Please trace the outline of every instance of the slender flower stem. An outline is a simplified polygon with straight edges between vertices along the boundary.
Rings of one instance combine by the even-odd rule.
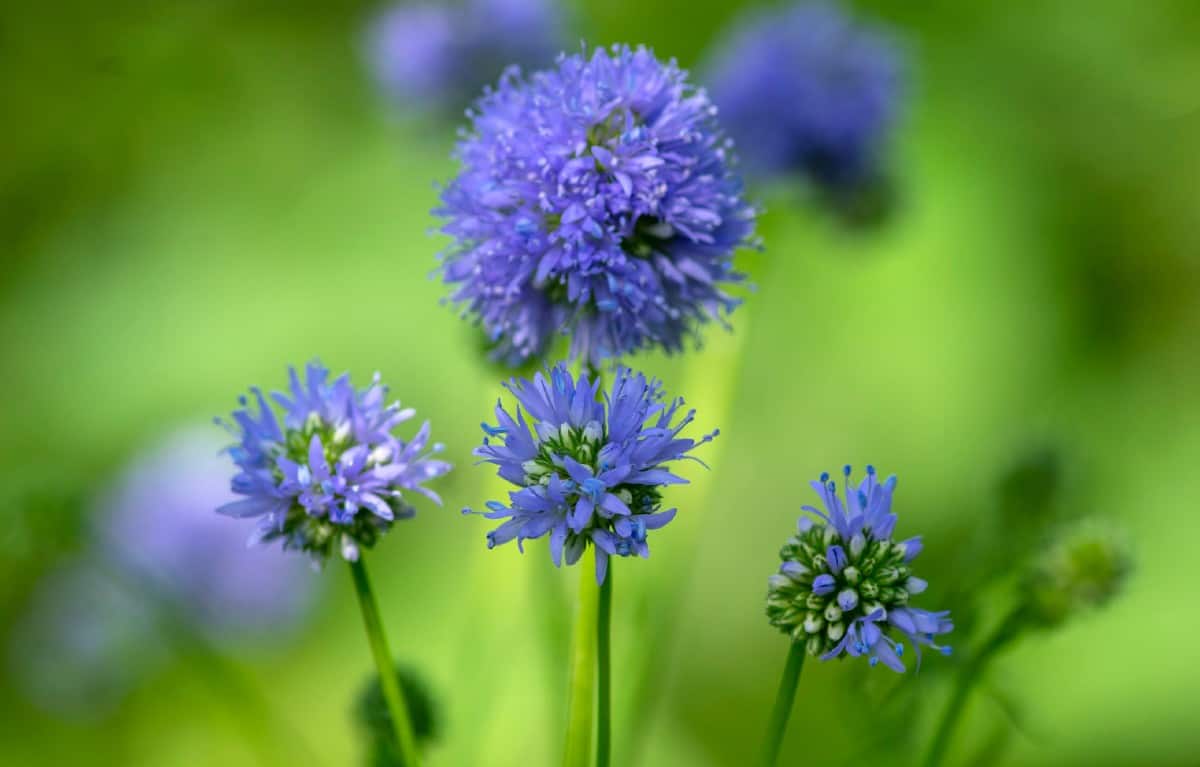
[[[941,763],[949,744],[951,736],[970,692],[993,657],[1019,635],[1024,626],[1025,617],[1023,611],[1017,610],[1005,619],[974,656],[965,663],[957,679],[949,702],[936,731],[925,762],[925,767],[936,767]]]
[[[776,763],[792,708],[800,675],[806,654],[804,642],[792,642],[764,739],[759,763],[761,767],[773,767]]]
[[[394,661],[390,652],[376,603],[362,558],[349,563],[363,617],[364,626],[380,677],[382,691],[392,722],[399,755],[405,767],[419,767],[420,761],[405,700],[396,674]]]
[[[582,563],[579,568],[581,575],[577,608],[568,700],[568,720],[563,767],[588,767],[591,762],[591,746],[596,697],[598,621],[600,589],[596,585],[594,568]]]
[[[610,558],[605,580],[600,587],[597,622],[598,676],[598,697],[596,767],[608,767],[611,755],[611,665],[610,634],[612,598],[615,558]]]

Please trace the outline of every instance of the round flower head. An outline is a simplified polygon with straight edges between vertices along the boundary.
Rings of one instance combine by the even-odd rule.
[[[561,56],[556,67],[524,79],[512,69],[477,102],[456,153],[463,169],[442,193],[442,206],[434,212],[447,221],[442,228],[455,242],[442,256],[442,278],[455,288],[450,298],[481,323],[495,345],[495,356],[511,364],[546,355],[558,334],[571,335],[571,358],[583,358],[598,368],[602,359],[652,347],[678,352],[701,323],[729,312],[738,303],[724,288],[743,279],[731,266],[735,249],[750,242],[756,211],[743,199],[740,179],[733,173],[730,144],[715,124],[715,108],[674,62],[662,63],[648,49],[619,46],[585,55]]]
[[[70,563],[45,575],[33,590],[26,613],[16,615],[8,635],[7,670],[16,687],[39,707],[60,715],[90,718],[107,715],[146,673],[165,658],[154,616],[145,601],[110,578],[105,569],[86,559]]]
[[[443,448],[438,443],[426,452],[430,429],[427,421],[409,442],[392,435],[393,428],[415,415],[413,410],[385,403],[388,389],[380,383],[378,373],[370,386],[358,391],[345,374],[330,382],[328,370],[315,360],[307,366],[303,380],[294,368],[290,368],[290,391],[272,395],[283,411],[282,424],[259,388],[251,389],[257,401],[257,413],[243,396],[242,408],[233,412],[235,426],[224,424],[239,442],[228,450],[239,470],[232,482],[233,492],[246,497],[218,508],[220,513],[235,517],[257,517],[261,520],[251,542],[281,540],[284,548],[308,552],[319,563],[337,546],[346,560],[357,560],[360,547],[371,547],[381,532],[388,530],[395,519],[411,517],[415,512],[401,495],[406,489],[420,493],[440,504],[440,499],[421,483],[448,472],[451,465],[430,456]]]
[[[247,633],[286,626],[299,616],[310,600],[312,581],[303,563],[280,552],[256,552],[247,550],[244,533],[213,514],[212,509],[235,499],[229,489],[228,466],[221,456],[222,440],[208,429],[179,430],[140,456],[127,468],[104,499],[99,520],[105,555],[137,586],[146,589],[151,596],[169,601],[182,618],[223,638],[231,633]]]
[[[823,501],[823,511],[808,505],[802,508],[818,519],[801,518],[798,533],[782,547],[780,572],[769,579],[767,612],[770,622],[797,642],[805,642],[807,653],[825,660],[845,655],[870,657],[871,666],[879,662],[898,672],[903,672],[904,637],[916,648],[919,659],[921,645],[930,646],[948,655],[951,648],[935,644],[935,637],[953,630],[948,611],[933,612],[908,606],[910,598],[924,591],[927,583],[912,574],[911,563],[923,547],[919,537],[897,542],[891,539],[897,518],[890,510],[896,481],[894,476],[879,484],[873,467],[867,466],[867,476],[855,489],[850,482],[851,467],[845,469],[846,502],[841,499],[837,485],[826,474],[811,484]]]
[[[474,454],[498,467],[498,475],[520,488],[509,493],[509,505],[490,500],[483,517],[507,520],[488,534],[488,548],[516,539],[518,543],[550,534],[550,554],[556,566],[576,563],[590,542],[596,546],[596,581],[603,583],[609,556],[649,556],[647,533],[671,522],[677,509],[662,510],[662,487],[688,482],[670,471],[668,463],[685,458],[698,445],[713,439],[715,431],[698,441],[677,435],[693,420],[694,410],[675,420],[684,400],[666,402],[659,382],[620,367],[611,390],[600,399],[600,382],[584,374],[575,381],[562,363],[529,381],[515,379],[505,385],[518,401],[515,419],[499,402],[496,408],[497,426],[482,424],[488,436]],[[492,443],[491,438],[502,438],[503,444]]]
[[[874,31],[860,27],[833,6],[816,4],[798,4],[782,10],[752,12],[736,26],[712,65],[711,89],[723,123],[737,142],[748,165],[763,174],[802,174],[824,187],[842,187],[860,182],[873,173],[879,150],[894,121],[901,93],[899,55],[888,41]]]
[[[372,20],[367,33],[367,58],[378,84],[402,106],[461,109],[486,83],[494,81],[507,65],[542,66],[549,64],[559,49],[562,24],[558,5],[550,0],[466,0],[457,4],[415,2],[392,5]]]
[[[1024,580],[1024,595],[1029,615],[1037,622],[1046,626],[1058,625],[1075,613],[1088,608],[1103,606],[1118,594],[1132,567],[1128,546],[1121,535],[1110,525],[1095,519],[1085,519],[1066,529],[1037,557]]]

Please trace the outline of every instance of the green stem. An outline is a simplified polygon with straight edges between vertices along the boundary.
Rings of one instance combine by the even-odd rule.
[[[776,763],[795,698],[798,683],[806,654],[805,642],[792,642],[782,676],[764,740],[759,764],[763,767],[773,767]]]
[[[404,767],[419,767],[420,761],[410,720],[382,623],[362,558],[349,563],[363,617],[364,626],[380,677],[382,691],[391,718],[399,756]]]
[[[563,767],[589,767],[591,760],[591,744],[596,696],[598,620],[600,591],[595,582],[594,569],[582,563],[579,569],[581,573],[570,674],[570,684],[568,700],[568,722]]]
[[[925,763],[925,767],[937,767],[941,762],[949,745],[950,739],[971,690],[983,673],[987,665],[997,653],[1017,637],[1024,626],[1024,614],[1018,609],[1002,622],[974,656],[965,663],[958,677],[946,709],[936,731]]]
[[[598,701],[596,767],[608,767],[611,753],[611,672],[610,631],[615,558],[610,558],[605,579],[600,588],[598,607],[597,628],[598,668]]]

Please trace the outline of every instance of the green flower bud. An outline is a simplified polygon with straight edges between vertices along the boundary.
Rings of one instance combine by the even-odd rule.
[[[825,643],[823,639],[820,635],[811,635],[806,642],[806,651],[809,656],[818,656],[823,652]]]
[[[1027,608],[1035,620],[1047,626],[1060,624],[1076,612],[1103,606],[1118,594],[1132,567],[1131,556],[1123,536],[1110,525],[1100,520],[1088,519],[1062,530],[1033,563],[1024,581],[1023,592]]]
[[[833,642],[839,641],[845,633],[845,624],[838,622],[829,624],[825,635]]]
[[[849,549],[851,557],[857,559],[862,554],[866,547],[867,543],[865,536],[861,532],[855,534],[851,539],[849,545]]]

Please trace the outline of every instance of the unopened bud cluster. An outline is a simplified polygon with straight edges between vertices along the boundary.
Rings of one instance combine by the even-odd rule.
[[[782,562],[779,573],[770,577],[766,612],[770,622],[797,642],[804,642],[809,655],[822,655],[838,643],[854,620],[882,611],[879,620],[886,620],[887,611],[908,605],[909,597],[923,592],[927,583],[912,575],[908,562],[917,543],[875,539],[869,533],[857,532],[846,542],[832,527],[804,518],[797,535],[790,538],[780,551]]]

